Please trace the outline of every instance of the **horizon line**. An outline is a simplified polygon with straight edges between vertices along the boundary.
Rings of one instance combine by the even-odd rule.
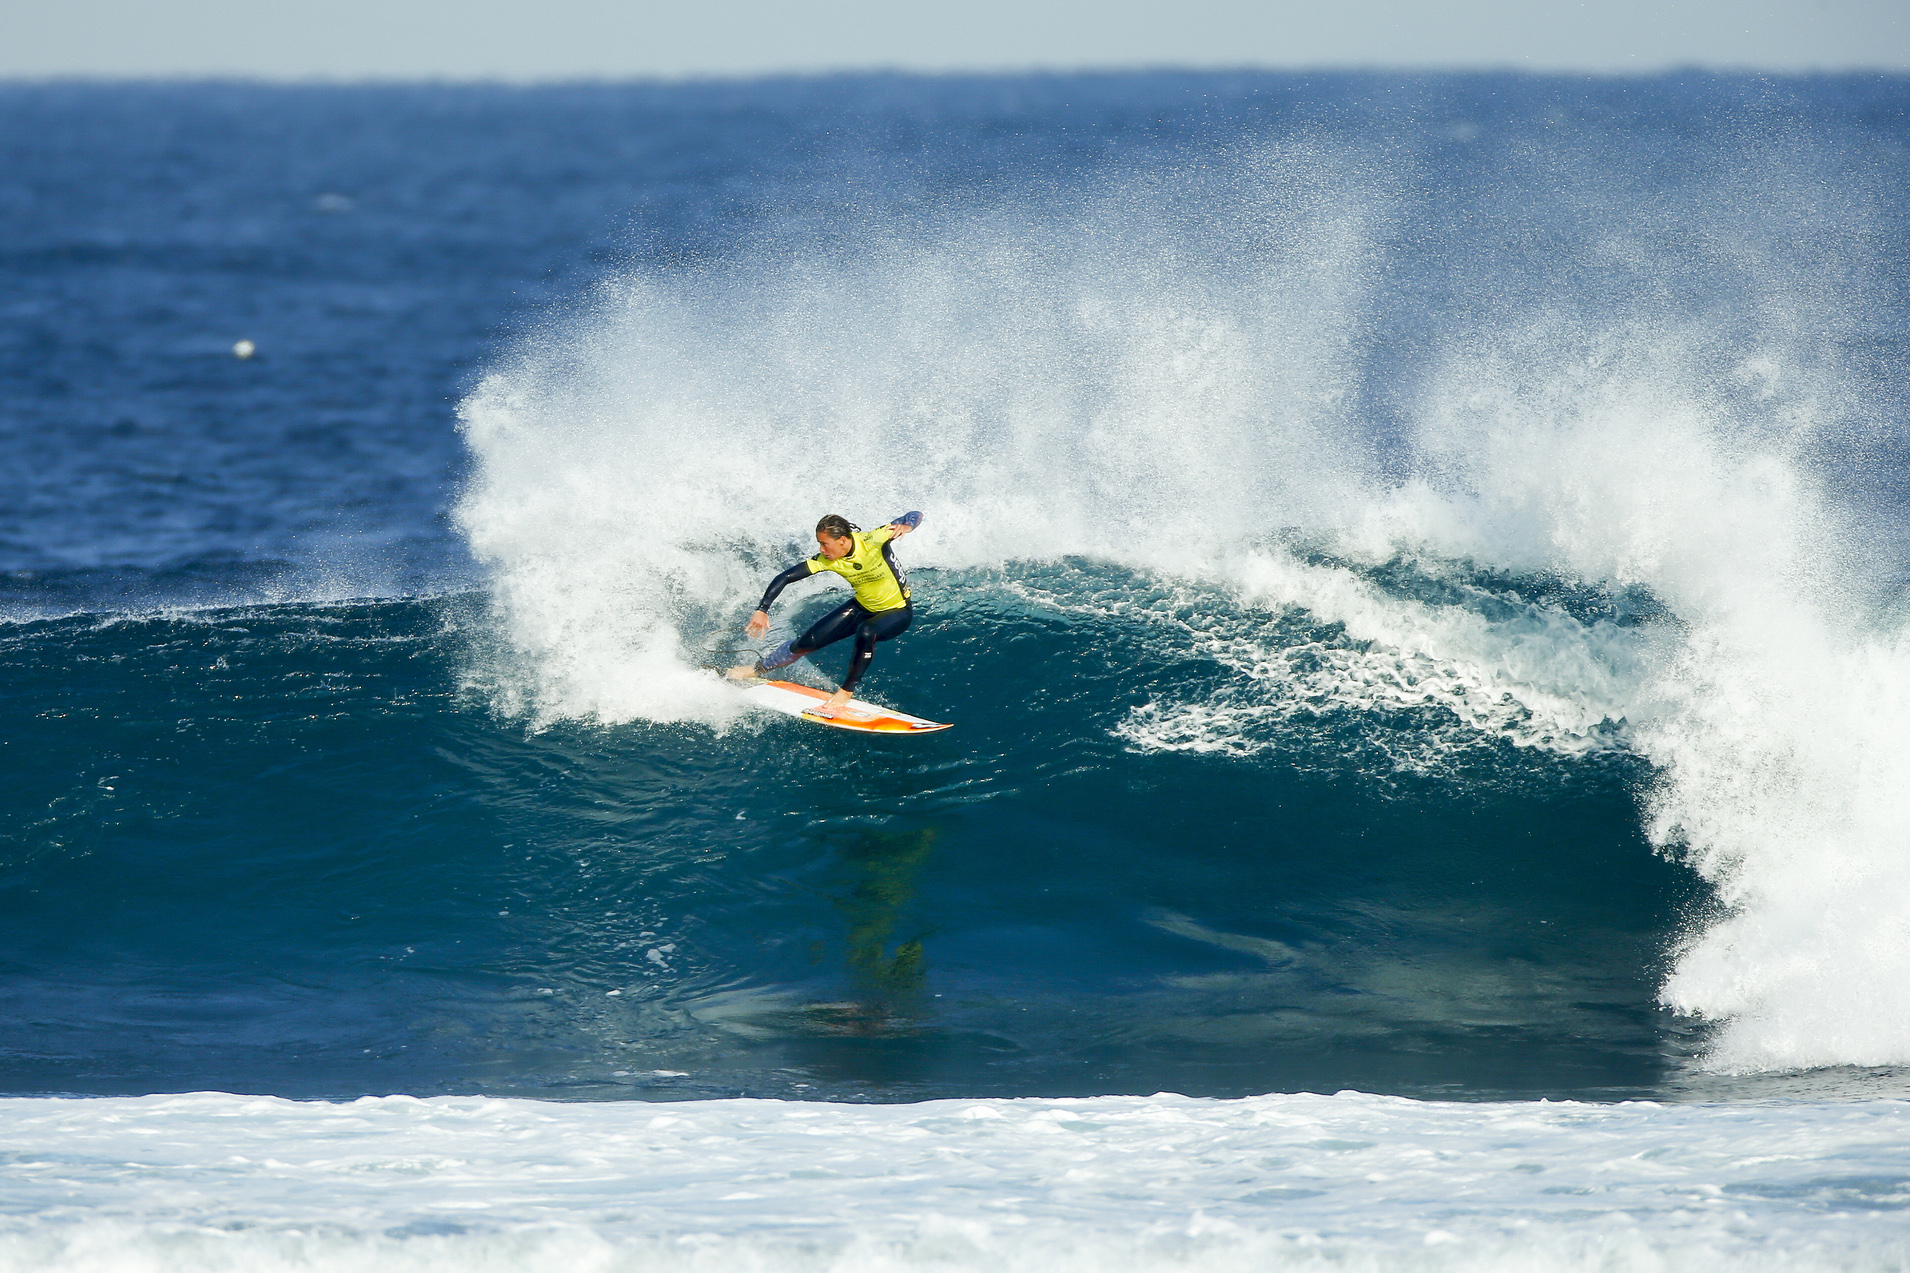
[[[965,67],[927,67],[885,64],[721,70],[597,72],[522,75],[503,73],[315,73],[293,74],[235,70],[129,72],[117,71],[0,72],[0,85],[114,84],[220,84],[265,87],[571,87],[650,84],[658,86],[862,78],[956,79],[1087,78],[1161,74],[1214,74],[1444,77],[1478,75],[1605,80],[1644,80],[1681,74],[1796,79],[1819,77],[1910,78],[1910,65],[1859,65],[1785,66],[1676,60],[1639,68],[1536,66],[1513,63],[1121,63],[1070,65],[1037,64]]]

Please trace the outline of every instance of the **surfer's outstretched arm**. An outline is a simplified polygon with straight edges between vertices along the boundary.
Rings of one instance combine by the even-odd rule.
[[[757,608],[753,613],[746,626],[747,633],[753,637],[759,637],[767,632],[769,624],[768,610],[782,591],[791,584],[810,577],[814,569],[806,559],[792,566],[774,578],[767,587]]]

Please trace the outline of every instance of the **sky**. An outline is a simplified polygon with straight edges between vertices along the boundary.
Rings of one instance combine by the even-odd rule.
[[[269,79],[549,79],[725,76],[863,69],[967,71],[1141,67],[1432,67],[1643,73],[1687,65],[1784,71],[1855,69],[1910,70],[1910,0],[1333,0],[965,0],[935,4],[874,0],[450,0],[0,0],[0,77],[97,76],[238,76]]]

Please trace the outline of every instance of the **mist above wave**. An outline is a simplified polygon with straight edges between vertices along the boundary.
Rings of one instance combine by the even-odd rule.
[[[462,409],[480,471],[458,512],[476,554],[491,565],[508,644],[522,656],[505,680],[534,717],[709,718],[715,704],[678,681],[667,699],[645,698],[606,670],[641,663],[649,680],[671,681],[678,619],[698,606],[743,614],[764,573],[806,552],[807,527],[828,510],[867,524],[921,506],[930,522],[907,546],[912,564],[960,567],[1083,553],[1131,562],[1191,565],[1253,526],[1322,519],[1361,472],[1363,445],[1346,409],[1355,381],[1350,345],[1367,280],[1364,216],[1312,177],[1297,191],[1283,181],[1242,182],[1195,208],[1173,205],[1171,188],[1136,190],[1087,206],[981,214],[913,239],[877,227],[816,257],[746,259],[673,278],[631,277],[601,289],[588,313],[525,348],[516,363],[489,377]]]

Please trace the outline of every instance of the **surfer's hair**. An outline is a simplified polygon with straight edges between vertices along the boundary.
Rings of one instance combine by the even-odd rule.
[[[826,535],[832,538],[847,538],[859,528],[840,515],[831,514],[825,516],[817,523],[816,530],[817,535]]]

